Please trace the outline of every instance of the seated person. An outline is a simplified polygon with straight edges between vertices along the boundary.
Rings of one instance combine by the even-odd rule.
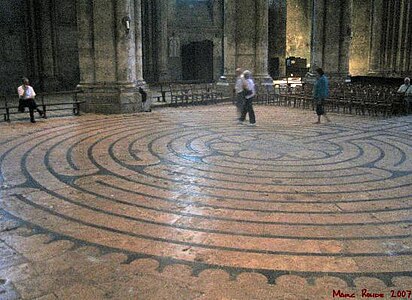
[[[29,108],[30,120],[33,124],[34,123],[36,122],[34,118],[34,109],[35,111],[36,109],[40,116],[44,117],[44,112],[42,111],[38,108],[34,98],[35,98],[36,94],[33,89],[30,85],[29,80],[23,76],[22,81],[22,85],[18,87],[17,91],[19,96],[19,110],[20,112],[24,112],[24,108],[27,107]]]
[[[398,93],[404,95],[404,99],[406,108],[406,112],[407,114],[411,113],[412,94],[412,89],[410,81],[410,78],[406,77],[404,80],[404,84],[400,86],[400,87],[397,92]]]

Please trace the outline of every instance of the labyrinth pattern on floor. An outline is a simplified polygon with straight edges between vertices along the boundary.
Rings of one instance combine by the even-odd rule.
[[[163,265],[180,263],[192,266],[194,274],[208,268],[224,269],[235,275],[244,271],[262,273],[271,281],[283,274],[294,274],[308,278],[328,274],[349,281],[362,276],[377,277],[389,285],[395,276],[412,276],[412,119],[406,117],[383,120],[336,116],[331,124],[314,125],[315,116],[308,112],[292,112],[281,109],[259,107],[257,111],[258,123],[256,127],[237,124],[230,106],[172,109],[141,115],[103,116],[85,116],[67,121],[41,121],[34,125],[18,125],[12,135],[0,137],[0,155],[2,183],[0,206],[4,213],[57,238],[72,240],[127,254],[130,261],[141,258],[155,258]]]

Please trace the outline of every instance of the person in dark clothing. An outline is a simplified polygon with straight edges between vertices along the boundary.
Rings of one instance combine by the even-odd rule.
[[[249,120],[250,124],[248,125],[254,126],[256,123],[255,114],[253,108],[252,102],[256,95],[256,91],[255,84],[252,78],[252,75],[250,71],[246,70],[243,74],[245,82],[245,101],[239,121],[242,123],[245,121],[246,115],[248,112],[249,116]]]
[[[322,68],[317,68],[316,71],[318,75],[318,78],[314,86],[314,100],[316,107],[316,113],[318,117],[318,122],[317,120],[316,124],[320,124],[321,122],[321,116],[323,115],[325,119],[330,123],[330,119],[326,116],[326,114],[324,106],[326,98],[329,96],[329,85],[328,80],[323,71]]]
[[[151,105],[150,101],[146,101],[148,100],[148,96],[146,91],[141,87],[140,86],[138,90],[141,96],[142,106],[142,111],[145,112],[150,112],[151,110],[150,105]]]

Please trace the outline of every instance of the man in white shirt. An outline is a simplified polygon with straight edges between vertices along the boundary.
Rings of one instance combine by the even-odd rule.
[[[238,120],[241,116],[241,115],[245,101],[245,91],[244,89],[246,84],[244,78],[243,74],[243,70],[241,68],[237,68],[236,71],[236,78],[237,76],[235,87],[236,100],[237,116]]]
[[[253,100],[256,95],[256,90],[254,80],[253,82],[251,71],[247,70],[243,72],[243,73],[245,84],[246,82],[245,102],[239,121],[244,123],[246,116],[247,112],[249,115],[249,120],[250,124],[248,125],[254,126],[256,122],[255,115],[252,104]]]
[[[34,118],[34,110],[36,109],[40,116],[44,116],[44,112],[39,109],[38,108],[34,99],[36,95],[36,94],[33,88],[29,85],[29,80],[23,76],[22,81],[22,85],[18,87],[17,91],[19,96],[19,111],[24,112],[24,108],[27,107],[29,108],[30,120],[33,124],[34,123],[36,122]]]
[[[404,99],[406,108],[406,113],[408,113],[408,115],[411,111],[412,95],[412,87],[410,82],[410,78],[406,77],[404,80],[404,84],[400,86],[400,87],[397,92],[398,93],[404,95]]]

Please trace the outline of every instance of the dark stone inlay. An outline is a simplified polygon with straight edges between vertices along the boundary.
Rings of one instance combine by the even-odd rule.
[[[412,255],[412,251],[376,253],[310,253],[286,251],[275,251],[252,249],[236,248],[196,243],[186,242],[145,235],[141,234],[137,234],[104,226],[94,224],[63,215],[52,210],[41,206],[27,200],[24,196],[16,194],[15,197],[21,201],[38,209],[42,210],[66,220],[83,225],[102,230],[120,234],[132,237],[142,238],[147,240],[165,242],[173,244],[198,247],[200,248],[221,250],[245,253],[265,254],[274,255],[312,256],[319,257],[390,257],[399,255],[406,256]]]
[[[176,259],[168,257],[160,257],[152,255],[131,252],[123,249],[113,248],[90,242],[80,240],[45,229],[37,225],[19,218],[1,209],[0,213],[17,220],[32,231],[33,235],[40,234],[46,234],[50,236],[50,240],[45,243],[49,243],[62,240],[67,240],[73,243],[73,250],[86,246],[91,246],[97,248],[102,255],[113,253],[119,253],[124,254],[128,257],[122,264],[129,264],[136,260],[143,259],[155,259],[159,264],[158,271],[162,272],[167,266],[179,264],[191,267],[193,276],[198,276],[202,271],[210,269],[222,270],[228,273],[232,279],[243,273],[256,273],[266,276],[268,284],[275,284],[278,277],[285,275],[293,275],[305,278],[308,284],[314,284],[316,279],[328,276],[340,278],[350,287],[355,287],[354,281],[358,278],[362,278],[366,277],[379,279],[389,287],[394,286],[393,279],[397,277],[412,277],[412,271],[402,272],[384,272],[380,273],[372,272],[348,273],[342,272],[309,272],[287,271],[259,269],[239,268],[229,267],[209,264],[198,261],[188,261]]]

